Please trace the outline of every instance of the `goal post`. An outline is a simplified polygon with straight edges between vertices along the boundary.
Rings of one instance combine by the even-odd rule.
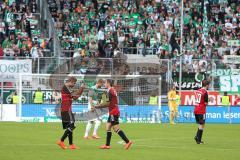
[[[77,113],[81,113],[87,111],[88,94],[89,88],[95,84],[98,79],[112,79],[114,82],[114,87],[117,91],[118,96],[119,100],[119,104],[121,115],[120,119],[125,122],[130,122],[135,123],[139,122],[146,123],[161,123],[161,115],[162,89],[161,76],[157,75],[78,75],[74,74],[64,75],[58,74],[54,75],[48,74],[20,74],[18,82],[19,102],[20,102],[17,106],[17,116],[20,121],[29,121],[33,120],[38,121],[58,121],[59,117],[56,116],[56,106],[60,107],[61,99],[60,91],[64,83],[69,76],[73,76],[77,78],[77,83],[73,90],[78,89],[82,83],[86,83],[86,87],[83,93],[79,99],[73,101],[73,111]],[[43,93],[43,103],[34,103],[34,95],[38,88],[41,88],[41,92]],[[151,96],[157,96],[157,104],[150,104],[149,101]],[[106,88],[103,86],[99,89],[101,94],[99,97],[100,101],[102,93],[107,92]]]

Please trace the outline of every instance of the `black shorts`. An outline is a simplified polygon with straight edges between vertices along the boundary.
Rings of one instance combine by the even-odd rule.
[[[63,129],[69,128],[74,129],[75,127],[74,125],[75,121],[74,114],[70,111],[63,111],[62,113],[61,111],[61,116]]]
[[[206,115],[204,114],[195,114],[195,119],[197,124],[205,124]]]
[[[107,122],[112,124],[110,125],[115,125],[119,124],[119,116],[111,115],[109,115],[108,120]]]

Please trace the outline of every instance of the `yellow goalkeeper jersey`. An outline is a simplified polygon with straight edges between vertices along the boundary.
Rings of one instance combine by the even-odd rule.
[[[177,107],[177,95],[175,90],[170,90],[168,93],[168,101],[169,107]]]

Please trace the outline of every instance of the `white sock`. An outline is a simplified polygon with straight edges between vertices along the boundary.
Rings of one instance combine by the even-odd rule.
[[[97,135],[97,132],[99,127],[101,123],[101,121],[100,120],[96,120],[95,123],[95,125],[93,135]]]
[[[90,130],[92,126],[92,122],[90,121],[89,120],[86,126],[85,135],[84,137],[88,137],[89,133]]]

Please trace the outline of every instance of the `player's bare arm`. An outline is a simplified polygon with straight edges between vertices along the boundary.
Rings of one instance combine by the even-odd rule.
[[[76,91],[75,90],[72,94],[72,98],[75,100],[79,98],[82,94],[84,90],[85,86],[83,83],[80,88]]]

